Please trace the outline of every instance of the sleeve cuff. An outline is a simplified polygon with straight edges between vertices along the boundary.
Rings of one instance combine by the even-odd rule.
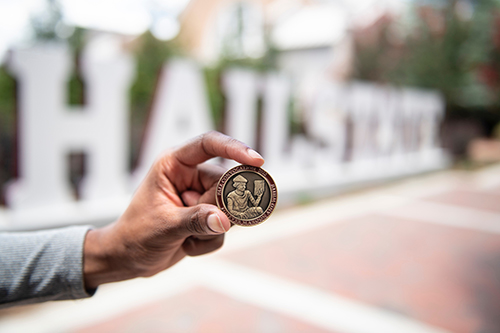
[[[67,292],[71,299],[87,298],[93,296],[97,289],[86,289],[84,285],[84,274],[83,270],[84,250],[84,244],[86,235],[92,228],[89,226],[76,226],[65,229],[64,241],[67,249],[64,264],[68,268],[67,285]]]

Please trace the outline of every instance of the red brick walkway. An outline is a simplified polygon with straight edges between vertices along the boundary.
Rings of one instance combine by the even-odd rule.
[[[306,206],[280,211],[268,222],[257,228],[232,230],[227,236],[227,243],[224,249],[213,255],[189,260],[157,277],[101,287],[95,298],[73,305],[74,309],[63,312],[61,304],[48,306],[39,314],[25,314],[24,323],[67,313],[67,318],[46,328],[70,332],[306,332],[442,332],[487,333],[500,332],[500,216],[500,168],[496,167],[475,174],[451,173],[424,177],[364,193],[335,198]],[[0,316],[0,328],[22,327],[20,315],[18,324]],[[430,211],[418,211],[429,206]]]

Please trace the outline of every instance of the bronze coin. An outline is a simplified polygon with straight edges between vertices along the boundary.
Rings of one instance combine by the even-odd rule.
[[[275,183],[271,176],[264,170],[258,167],[246,165],[239,165],[228,170],[219,180],[216,191],[216,201],[218,206],[226,215],[232,223],[242,226],[255,226],[265,221],[275,209],[277,202],[277,188]]]

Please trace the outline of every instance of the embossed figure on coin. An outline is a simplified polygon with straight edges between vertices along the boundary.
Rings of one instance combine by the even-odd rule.
[[[264,190],[263,184],[260,184],[261,181],[255,181],[254,190],[254,196],[250,191],[246,189],[246,187],[248,180],[244,177],[239,175],[233,179],[233,187],[236,189],[227,195],[227,208],[232,215],[241,219],[252,219],[257,217],[263,213],[263,209],[259,206]]]

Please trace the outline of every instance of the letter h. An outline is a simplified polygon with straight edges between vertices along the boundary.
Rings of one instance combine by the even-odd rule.
[[[87,155],[87,173],[81,187],[81,196],[83,200],[101,200],[129,194],[128,179],[128,91],[133,72],[133,63],[130,57],[118,51],[111,55],[89,47],[82,56],[82,67],[86,88],[85,94],[86,106],[71,112],[65,104],[67,83],[71,69],[70,54],[66,47],[59,45],[46,45],[17,50],[12,53],[9,66],[18,81],[18,107],[19,151],[18,155],[19,177],[7,190],[7,202],[13,208],[33,208],[43,206],[55,206],[72,201],[69,183],[66,156],[72,151],[84,151]]]

